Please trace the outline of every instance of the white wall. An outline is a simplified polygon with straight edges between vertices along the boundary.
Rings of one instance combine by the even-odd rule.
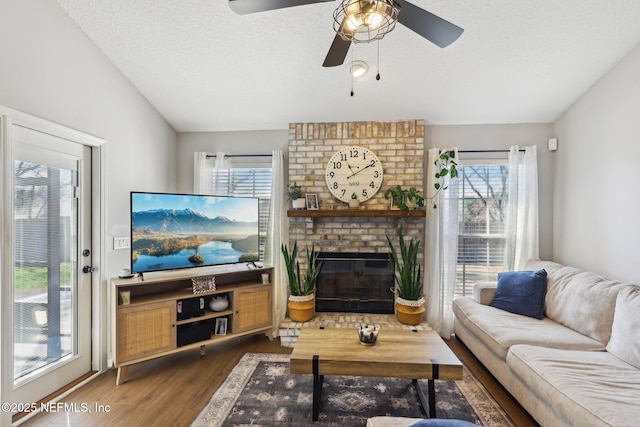
[[[553,246],[552,242],[553,230],[553,173],[554,153],[547,151],[547,140],[553,136],[553,124],[504,124],[506,125],[425,126],[425,147],[457,147],[461,150],[507,150],[513,145],[527,146],[536,145],[538,149],[539,179],[540,255],[542,259],[553,259]],[[177,168],[177,191],[188,193],[193,191],[193,153],[199,151],[214,153],[220,151],[230,154],[268,154],[274,149],[282,149],[286,156],[288,145],[288,130],[262,131],[178,133]]]
[[[177,138],[174,130],[105,57],[52,0],[0,0],[0,105],[51,121],[101,138],[106,140],[104,152],[106,165],[105,177],[106,199],[104,210],[106,222],[105,263],[97,265],[103,278],[115,276],[117,271],[130,263],[128,250],[113,251],[111,242],[114,235],[129,236],[129,191],[135,190],[171,191],[175,189],[176,171],[175,155]],[[108,283],[105,281],[94,287],[93,300],[99,309],[93,311],[93,323],[97,330],[93,345],[93,369],[105,369],[108,359]],[[10,413],[2,415],[1,424],[6,423]]]
[[[193,193],[193,165],[195,152],[206,152],[211,153],[222,152],[233,155],[254,154],[271,154],[272,150],[282,150],[285,154],[283,158],[287,159],[289,130],[244,131],[230,132],[202,132],[178,133],[177,168],[177,191],[183,193]]]
[[[554,255],[552,242],[553,232],[553,205],[553,175],[555,155],[547,150],[547,143],[549,138],[553,137],[553,124],[505,124],[500,125],[433,126],[427,126],[425,138],[425,143],[428,148],[434,147],[445,148],[456,147],[460,150],[508,150],[512,145],[527,146],[537,145],[539,197],[539,227],[540,259],[552,260]]]
[[[0,10],[0,90],[0,104],[33,115],[103,138],[107,141],[107,167],[106,176],[108,195],[106,210],[108,239],[116,235],[127,236],[129,232],[129,190],[149,190],[162,191],[173,190],[175,186],[175,157],[176,133],[138,91],[122,75],[52,0],[2,1]],[[110,276],[129,264],[129,250],[112,251],[110,243],[106,266]]]
[[[640,175],[640,45],[638,45],[580,99],[556,122],[554,130],[559,139],[559,148],[556,161],[556,181],[554,203],[554,260],[564,264],[586,269],[610,278],[640,283],[638,244],[640,237],[640,188],[638,184]]]

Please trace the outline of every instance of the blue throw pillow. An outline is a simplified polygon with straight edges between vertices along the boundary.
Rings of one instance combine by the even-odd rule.
[[[535,271],[504,272],[498,274],[498,280],[495,298],[490,304],[491,306],[513,313],[527,316],[543,320],[544,304],[547,287],[547,272],[543,269]]]

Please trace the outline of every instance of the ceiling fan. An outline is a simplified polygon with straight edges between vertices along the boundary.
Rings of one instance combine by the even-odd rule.
[[[464,30],[457,26],[439,17],[404,0],[339,0],[341,4],[334,14],[334,27],[336,34],[323,64],[324,67],[333,67],[343,64],[352,42],[369,42],[383,37],[395,27],[396,20],[422,37],[443,48],[457,40]],[[326,2],[335,0],[229,0],[229,7],[238,14],[246,14],[304,5]],[[364,40],[356,38],[358,28],[363,29],[369,36],[375,29],[375,34]],[[380,30],[379,25],[388,25],[385,29]],[[352,12],[356,7],[359,12]]]

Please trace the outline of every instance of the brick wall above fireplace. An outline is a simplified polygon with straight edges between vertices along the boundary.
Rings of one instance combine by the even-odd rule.
[[[384,197],[384,192],[389,188],[401,185],[406,188],[415,187],[424,192],[424,123],[421,119],[384,122],[300,123],[289,124],[289,180],[297,182],[305,193],[317,194],[320,210],[337,210],[348,209],[347,205],[333,198],[325,185],[325,169],[331,155],[341,148],[353,145],[367,148],[376,154],[383,166],[384,178],[381,188],[375,196],[361,205],[360,209],[386,211],[390,204]],[[396,240],[396,230],[401,225],[406,238],[414,237],[424,242],[425,217],[333,217],[326,216],[314,218],[288,218],[291,242],[296,239],[302,252],[313,245],[318,252],[359,252],[388,253],[387,235]],[[301,264],[304,269],[302,257]]]

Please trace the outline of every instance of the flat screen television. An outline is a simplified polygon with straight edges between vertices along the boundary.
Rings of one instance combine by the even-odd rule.
[[[131,273],[138,273],[257,261],[259,257],[259,198],[139,192],[131,192],[130,200],[131,224]]]

